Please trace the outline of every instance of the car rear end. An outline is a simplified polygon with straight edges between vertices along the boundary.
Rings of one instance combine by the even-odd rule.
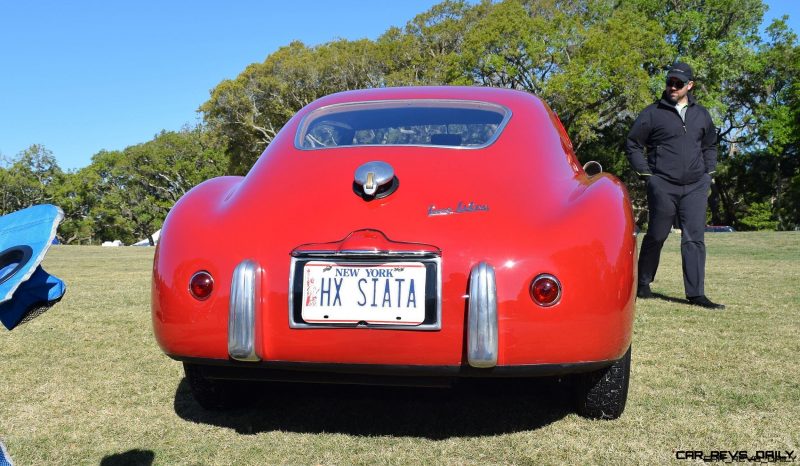
[[[625,357],[631,340],[635,248],[630,211],[608,209],[626,204],[628,196],[617,180],[604,175],[591,180],[579,169],[545,106],[538,99],[519,106],[505,93],[505,102],[491,104],[502,117],[497,133],[476,146],[426,144],[392,145],[353,144],[359,133],[342,145],[337,124],[349,131],[355,120],[337,117],[336,101],[301,114],[273,142],[246,179],[228,178],[207,182],[178,203],[165,224],[154,264],[153,317],[156,336],[165,353],[188,364],[196,380],[246,379],[437,385],[459,377],[535,376],[598,371]],[[314,120],[329,123],[328,132],[308,130]]]

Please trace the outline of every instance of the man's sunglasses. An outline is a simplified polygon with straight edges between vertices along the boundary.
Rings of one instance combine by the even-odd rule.
[[[685,85],[686,84],[682,81],[678,79],[667,79],[666,84],[667,88],[674,88],[678,90],[682,89]]]

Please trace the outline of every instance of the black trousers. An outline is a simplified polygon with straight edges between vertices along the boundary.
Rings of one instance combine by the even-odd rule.
[[[704,295],[704,282],[706,253],[704,241],[708,192],[711,180],[710,175],[705,175],[697,182],[687,185],[676,185],[653,174],[647,182],[647,197],[649,212],[648,230],[643,240],[638,262],[638,284],[647,286],[654,280],[659,263],[661,250],[675,220],[682,231],[681,242],[681,252],[684,284],[686,297],[694,297]]]

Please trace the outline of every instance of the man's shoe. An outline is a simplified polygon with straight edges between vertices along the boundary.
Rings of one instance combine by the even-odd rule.
[[[650,285],[645,285],[639,284],[637,290],[637,298],[645,299],[649,299],[654,298],[654,296],[649,286]]]
[[[721,310],[725,309],[725,305],[712,302],[704,295],[699,296],[687,298],[690,304],[710,309],[714,309]]]

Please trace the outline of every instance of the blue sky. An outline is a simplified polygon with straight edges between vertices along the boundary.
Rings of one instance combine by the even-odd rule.
[[[295,39],[312,46],[335,39],[376,38],[391,26],[400,26],[440,1],[434,0],[406,0],[388,3],[360,0],[286,2],[247,0],[226,2],[203,0],[74,1],[0,0],[0,155],[10,159],[35,142],[51,149],[62,169],[75,169],[89,165],[92,156],[102,149],[117,150],[149,140],[162,129],[175,130],[198,121],[197,107],[207,100],[210,90],[222,80],[235,77],[250,63],[263,61],[271,52]],[[800,0],[768,0],[767,19],[789,13],[791,29],[800,34]]]

